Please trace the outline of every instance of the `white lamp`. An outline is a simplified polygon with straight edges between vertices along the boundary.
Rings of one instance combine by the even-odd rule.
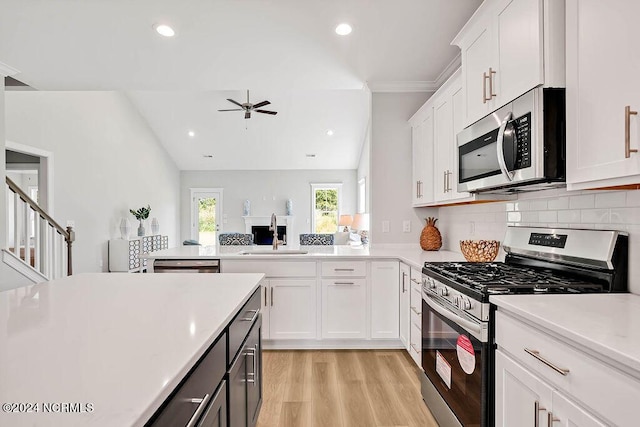
[[[362,242],[364,243],[368,243],[367,231],[369,230],[369,213],[357,213],[354,218],[352,225],[352,229],[357,230],[361,236]]]
[[[338,225],[340,226],[344,226],[343,232],[347,232],[349,231],[348,227],[352,225],[353,221],[353,216],[351,215],[340,215]]]

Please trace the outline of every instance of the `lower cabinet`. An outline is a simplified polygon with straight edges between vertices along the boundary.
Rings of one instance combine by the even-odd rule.
[[[202,418],[197,425],[200,427],[227,427],[228,423],[227,408],[227,385],[226,381],[223,381],[213,398],[211,403],[205,412]]]
[[[259,319],[254,325],[239,353],[229,370],[229,411],[228,415],[230,427],[251,427],[256,425],[258,416],[262,401],[262,350],[260,341],[261,331],[261,322]]]
[[[420,367],[422,366],[422,274],[420,270],[411,267],[409,281],[409,316],[410,320],[409,337],[409,353],[416,364]]]
[[[400,275],[399,279],[400,283],[399,290],[400,297],[399,316],[399,333],[400,339],[406,350],[409,350],[410,318],[410,293],[411,289],[410,282],[410,267],[404,263],[400,263]]]
[[[338,278],[334,279],[322,279],[322,338],[366,338],[366,279]]]
[[[286,339],[316,339],[316,279],[270,279],[267,295],[268,303],[269,329],[269,338],[273,340]]]
[[[371,261],[371,268],[370,278],[371,288],[371,338],[384,338],[391,339],[399,337],[399,300],[400,298],[398,290],[399,286],[399,261]]]

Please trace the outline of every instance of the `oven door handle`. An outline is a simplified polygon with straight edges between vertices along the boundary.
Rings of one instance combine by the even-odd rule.
[[[507,125],[509,121],[513,119],[513,115],[510,111],[502,122],[501,126],[500,126],[497,138],[497,157],[500,169],[502,173],[510,182],[513,181],[515,174],[514,172],[508,170],[504,156],[504,137]]]
[[[465,319],[455,314],[437,302],[427,294],[423,294],[423,300],[429,307],[442,316],[455,323],[462,328],[466,330],[482,342],[487,342],[488,338],[485,330],[483,330],[482,325]]]

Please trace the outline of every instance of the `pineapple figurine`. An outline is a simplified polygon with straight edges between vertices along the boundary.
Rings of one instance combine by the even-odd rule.
[[[437,219],[429,216],[426,220],[427,222],[421,233],[420,240],[420,244],[422,249],[426,251],[436,251],[440,249],[442,245],[442,238],[440,232],[436,226],[435,226]]]

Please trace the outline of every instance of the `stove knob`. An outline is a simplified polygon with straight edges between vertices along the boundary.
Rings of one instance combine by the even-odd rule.
[[[440,289],[440,295],[444,297],[448,296],[449,294],[449,293],[448,289],[443,287],[443,288]]]
[[[461,298],[458,296],[454,296],[453,299],[453,303],[456,307],[460,308],[460,306]]]
[[[468,298],[462,297],[461,299],[462,305],[461,309],[462,308],[465,310],[470,310],[471,308],[471,302]]]
[[[430,278],[429,284],[429,288],[432,289],[436,289],[437,287],[436,282],[435,284],[435,280],[431,279]]]

